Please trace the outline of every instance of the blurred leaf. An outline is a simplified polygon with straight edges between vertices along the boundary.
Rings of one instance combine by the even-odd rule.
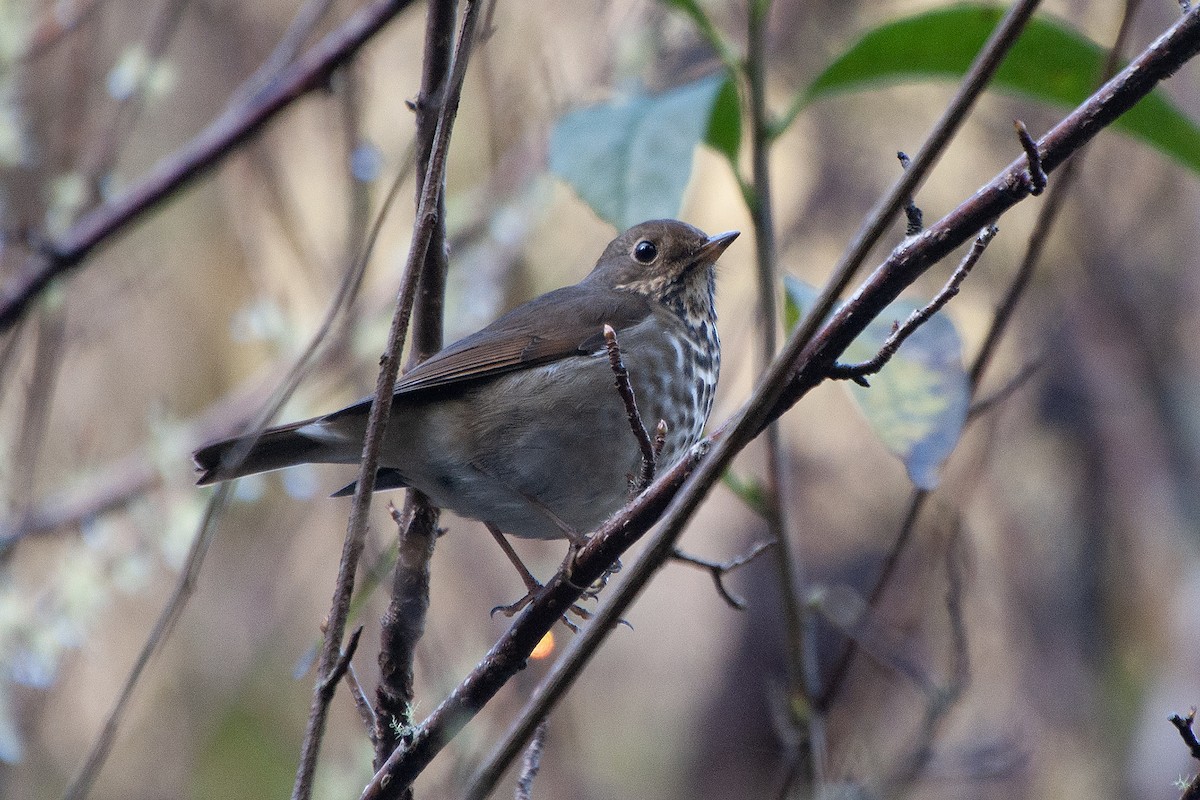
[[[726,470],[722,476],[722,483],[748,506],[755,513],[764,518],[769,518],[766,496],[766,491],[759,479],[752,477],[743,479],[731,470]]]
[[[711,133],[714,107],[726,79],[722,72],[658,95],[637,94],[609,103],[600,104],[573,111],[559,120],[551,134],[550,165],[602,218],[622,229],[649,219],[677,216],[692,169],[693,149]],[[728,148],[729,129],[724,119],[717,127],[716,140]]]
[[[240,697],[217,721],[217,725],[204,742],[193,767],[189,796],[199,798],[260,798],[289,796],[294,776],[294,744],[290,726],[279,718],[277,710],[269,706],[265,691],[254,698]]]
[[[833,63],[799,96],[786,117],[784,127],[806,106],[829,95],[927,79],[956,79],[964,75],[1006,9],[988,4],[962,4],[889,22],[865,34]],[[1094,92],[1107,51],[1060,21],[1042,14],[1032,19],[999,68],[990,88],[1071,109]],[[1114,126],[1194,170],[1200,172],[1200,127],[1170,103],[1162,90],[1158,88],[1115,122]]]
[[[933,489],[938,481],[938,471],[957,443],[964,425],[969,402],[969,383],[961,360],[961,341],[954,325],[945,314],[938,313],[909,337],[883,369],[869,378],[870,388],[847,383],[852,395],[880,440],[902,460],[913,483],[922,489]],[[843,354],[843,361],[853,363],[872,359],[892,331],[893,322],[901,322],[924,304],[901,298],[889,305],[881,315],[877,316]],[[799,311],[812,306],[819,292],[816,288],[790,276],[785,276],[787,299]]]
[[[732,165],[736,166],[741,142],[741,120],[740,107],[736,87],[732,80],[727,77],[719,90],[712,108],[708,131],[705,138],[705,143],[714,150],[724,155]]]

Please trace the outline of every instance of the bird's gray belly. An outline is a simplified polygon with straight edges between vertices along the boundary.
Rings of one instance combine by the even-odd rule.
[[[429,495],[438,504],[459,514],[488,522],[506,533],[523,538],[562,538],[565,526],[575,533],[588,533],[621,507],[629,496],[629,478],[640,471],[641,455],[606,356],[572,358],[504,375],[452,399],[414,406],[390,426],[384,464],[398,468],[412,486]],[[659,467],[669,467],[698,436],[699,428],[664,410],[660,391],[672,366],[630,354],[626,358],[639,407],[652,437],[656,421],[665,417],[670,430]]]

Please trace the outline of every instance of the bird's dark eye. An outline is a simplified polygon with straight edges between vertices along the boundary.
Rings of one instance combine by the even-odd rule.
[[[633,253],[636,260],[643,264],[648,264],[656,259],[658,252],[657,247],[651,242],[647,240],[641,240],[635,247]]]

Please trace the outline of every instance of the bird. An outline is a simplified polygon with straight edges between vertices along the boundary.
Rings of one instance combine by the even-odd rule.
[[[634,225],[609,243],[588,275],[579,282],[528,301],[413,367],[397,380],[381,452],[375,490],[413,488],[427,495],[435,505],[485,523],[504,545],[497,531],[519,538],[578,541],[626,503],[643,453],[615,381],[604,334],[605,325],[614,330],[640,415],[651,430],[662,420],[667,431],[656,463],[666,471],[700,439],[713,404],[721,359],[715,307],[715,263],[739,234],[736,230],[710,236],[690,224],[665,218]],[[367,399],[331,413],[208,444],[194,453],[200,486],[306,463],[359,464],[372,399]],[[334,495],[353,494],[354,483]]]

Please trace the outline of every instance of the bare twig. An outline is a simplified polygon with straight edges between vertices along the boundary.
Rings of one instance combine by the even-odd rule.
[[[1020,143],[1026,154],[1028,161],[1027,179],[1029,183],[1029,193],[1034,196],[1040,195],[1047,185],[1047,177],[1042,167],[1040,155],[1036,143],[1029,133],[1024,123],[1019,120],[1014,120],[1014,126]]]
[[[416,289],[416,280],[436,229],[438,197],[441,191],[450,136],[457,112],[476,23],[482,3],[476,0],[468,3],[461,28],[446,96],[440,111],[430,161],[424,180],[409,254],[368,419],[361,466],[353,498],[347,533],[330,612],[327,632],[318,667],[318,685],[334,664],[346,622],[354,581],[366,531],[369,508],[385,428],[390,411],[393,387],[399,372],[399,364]],[[324,730],[328,705],[319,691],[315,691],[293,792],[293,800],[306,800],[310,795],[320,742]],[[397,786],[397,794],[406,787]]]
[[[1200,761],[1200,740],[1198,740],[1193,728],[1196,715],[1196,708],[1191,708],[1185,717],[1173,713],[1168,720],[1175,726],[1193,758]]]
[[[610,325],[604,324],[603,331],[607,353],[612,371],[615,377],[615,385],[625,406],[629,424],[642,455],[642,465],[641,472],[633,487],[635,491],[641,491],[652,482],[655,474],[657,452],[661,450],[651,438],[639,412],[635,395],[627,370],[623,362],[619,344],[615,330]],[[665,428],[665,421],[660,421],[655,433]],[[665,443],[665,429],[662,437]]]
[[[345,678],[347,685],[364,725],[364,729],[373,745],[376,741],[376,716],[363,688],[352,662],[348,666]]]
[[[514,800],[530,800],[533,783],[540,769],[541,758],[547,731],[547,723],[544,719],[537,727],[526,751],[520,776],[518,780],[514,794]]]
[[[381,764],[399,743],[397,732],[411,728],[414,702],[414,664],[416,645],[423,634],[429,602],[430,564],[436,540],[438,512],[427,503],[417,503],[410,492],[403,515],[394,506],[390,509],[398,530],[398,553],[393,576],[392,596],[381,623],[380,680],[376,688],[376,724],[373,734],[377,761]]]
[[[392,596],[381,626],[380,679],[376,692],[378,724],[375,739],[375,766],[381,765],[398,743],[397,731],[411,729],[414,703],[413,670],[417,643],[423,634],[429,603],[430,564],[437,538],[439,511],[420,492],[410,491],[405,501],[409,512],[403,525],[398,523],[398,558],[393,579]],[[440,182],[436,195],[435,221],[420,269],[412,310],[413,342],[409,358],[409,369],[442,348],[444,300],[448,262],[445,217],[444,175],[428,171],[452,63],[457,0],[436,0],[427,4],[421,87],[415,106],[417,160],[423,180],[416,188],[418,204],[426,191],[425,180]]]
[[[65,793],[65,800],[85,800],[106,759],[133,692],[152,656],[156,653],[171,631],[194,590],[201,565],[217,529],[216,522],[229,497],[232,485],[227,483],[219,486],[207,505],[204,516],[185,561],[178,581],[160,616],[145,642],[80,772]]]
[[[732,608],[743,611],[746,607],[745,601],[728,590],[724,583],[724,576],[749,563],[765,550],[778,544],[777,540],[756,543],[747,553],[724,562],[716,562],[689,554],[676,548],[672,553],[672,559],[709,571],[718,593]]]
[[[1025,159],[1023,155],[973,196],[921,235],[900,245],[811,340],[802,327],[791,336],[748,401],[735,416],[594,533],[575,559],[570,582],[561,572],[544,587],[465,680],[418,726],[410,746],[397,750],[364,790],[363,798],[395,797],[521,666],[542,637],[582,591],[579,586],[599,577],[608,565],[655,523],[661,523],[642,554],[598,611],[594,622],[572,641],[553,669],[563,664],[552,688],[538,687],[557,697],[571,681],[620,617],[670,555],[686,522],[738,452],[771,421],[822,381],[833,361],[898,294],[952,249],[966,242],[989,220],[995,219],[1029,194],[1019,178]],[[1200,16],[1194,13],[1177,22],[1115,78],[1045,135],[1039,144],[1045,170],[1049,173],[1200,50]]]
[[[864,386],[869,386],[865,376],[878,373],[895,354],[904,341],[938,312],[959,292],[961,285],[998,231],[996,225],[990,225],[981,231],[953,274],[936,296],[925,306],[911,313],[904,323],[897,326],[874,357],[867,361],[854,364],[835,364],[830,373],[830,377],[836,379],[847,379]]]
[[[916,205],[913,197],[909,196],[905,202],[904,208],[906,219],[906,225],[905,236],[911,236],[919,234],[924,228],[923,213],[920,208]],[[908,169],[911,163],[911,159],[904,151],[897,151],[897,157],[904,169]]]
[[[759,369],[765,369],[775,356],[778,343],[778,259],[769,157],[772,138],[767,101],[767,69],[770,2],[752,2],[747,3],[747,55],[745,65],[747,113],[751,126],[751,180],[744,190],[755,231],[759,339],[757,356]],[[789,710],[813,707],[807,701],[819,688],[815,624],[798,598],[805,581],[805,560],[799,543],[790,538],[788,507],[784,499],[791,496],[789,462],[778,423],[772,420],[764,432],[766,463],[764,502],[770,534],[778,544],[773,552],[785,630],[784,646]],[[819,714],[809,714],[807,719],[791,718],[792,725],[806,729],[809,757],[805,763],[811,767],[813,784],[819,788],[824,782],[825,739],[824,722]]]
[[[96,246],[128,228],[130,224],[222,160],[297,98],[327,85],[330,74],[353,57],[362,46],[389,21],[410,4],[413,0],[378,0],[358,11],[263,89],[225,112],[182,148],[159,162],[142,180],[117,199],[83,216],[47,249],[28,258],[20,271],[0,286],[0,333],[9,329],[51,281],[80,265]]]
[[[971,403],[968,409],[966,419],[968,423],[985,414],[1004,402],[1026,384],[1031,377],[1044,366],[1044,358],[1039,356],[1030,361],[1023,366],[1002,386],[994,391],[989,395]]]
[[[900,178],[874,206],[833,271],[833,275],[798,328],[798,334],[792,337],[803,346],[812,339],[870,252],[907,198],[912,197],[964,120],[967,114],[1036,9],[1041,0],[1018,0],[1007,12],[979,53],[946,110],[936,123],[920,149]],[[972,229],[979,229],[987,220],[981,220]]]
[[[319,689],[332,698],[337,683],[344,677],[348,670],[357,647],[363,628],[360,626],[352,632],[345,648],[339,656],[332,671],[323,678]]]
[[[968,372],[970,391],[974,395],[1020,300],[1026,290],[1053,226],[1064,203],[1067,192],[1074,180],[1086,146],[1081,145],[1075,154],[1067,156],[1060,176],[1050,190],[1031,232],[1024,257],[1004,297],[998,305],[991,325]],[[870,597],[870,602],[873,606],[881,598],[912,535],[929,492],[919,488],[914,490],[904,521],[882,567]],[[1114,74],[1121,57],[1140,0],[1127,0],[1117,34],[1105,62],[1101,83]],[[844,684],[857,644],[851,639],[831,672],[831,677],[820,700],[822,706],[830,705]],[[1018,161],[1009,169],[1020,166]]]
[[[946,608],[951,630],[951,670],[944,686],[930,688],[920,731],[908,755],[902,758],[896,776],[889,780],[894,792],[902,794],[928,765],[934,754],[934,748],[941,728],[947,715],[959,701],[970,680],[970,666],[967,633],[962,606],[963,592],[961,531],[956,529],[947,544],[946,561],[947,579]]]

